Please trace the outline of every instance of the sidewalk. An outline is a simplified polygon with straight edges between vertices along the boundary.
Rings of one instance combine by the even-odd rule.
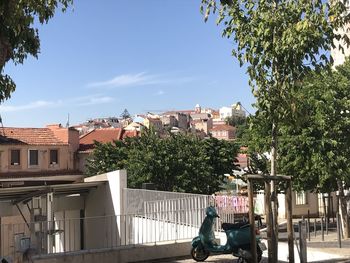
[[[308,262],[329,263],[350,263],[350,239],[342,240],[342,248],[338,248],[338,244],[336,232],[329,232],[329,234],[325,236],[325,241],[321,241],[321,236],[318,232],[316,238],[312,232],[310,243],[307,239],[307,254]],[[229,254],[227,255],[213,255],[208,258],[205,262],[210,263],[236,263],[238,259]],[[278,250],[278,255],[279,263],[288,263],[288,246],[287,242],[279,242]],[[152,262],[187,263],[193,263],[195,262],[190,256],[185,257],[152,261]],[[295,257],[295,263],[300,263],[298,251],[296,246],[294,246]],[[261,263],[267,263],[267,251],[265,251]],[[263,242],[267,243],[265,239]]]
[[[317,234],[315,238],[314,232],[310,233],[310,242],[307,238],[307,262],[350,262],[350,239],[341,239],[341,247],[340,249],[337,237],[337,233],[334,231],[329,231],[328,235],[324,234],[324,241],[322,241],[322,237],[320,231],[317,231]],[[278,258],[280,262],[288,262],[288,242],[279,242],[278,249]],[[300,263],[299,254],[297,246],[300,242],[298,240],[296,245],[294,241],[294,255],[295,263]],[[267,251],[266,250],[262,256],[267,257]],[[295,232],[296,236],[299,234]],[[267,244],[266,240],[263,241]]]
[[[341,239],[341,249],[339,246],[337,237],[337,233],[335,231],[330,233],[324,237],[324,241],[323,242],[320,233],[315,237],[311,235],[311,241],[307,241],[308,253],[308,261],[311,262],[315,261],[320,255],[329,255],[329,259],[345,259],[346,261],[341,262],[350,262],[350,239]],[[310,258],[309,256],[310,253]]]

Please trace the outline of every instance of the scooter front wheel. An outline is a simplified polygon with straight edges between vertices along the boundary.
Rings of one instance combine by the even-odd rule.
[[[198,262],[201,262],[206,260],[209,256],[209,251],[204,248],[200,246],[196,246],[198,247],[193,247],[191,250],[191,255],[194,260]]]

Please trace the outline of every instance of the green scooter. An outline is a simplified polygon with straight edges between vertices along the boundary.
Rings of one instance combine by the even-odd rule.
[[[232,254],[238,258],[238,263],[248,263],[252,261],[252,255],[250,251],[250,224],[244,222],[235,224],[227,223],[223,223],[222,227],[226,233],[227,241],[225,245],[219,245],[215,243],[215,237],[213,227],[215,218],[219,217],[214,207],[211,206],[206,209],[206,216],[199,230],[199,235],[192,240],[192,244],[191,255],[194,260],[199,261],[204,261],[208,258],[210,254]],[[263,251],[267,249],[265,244],[261,242],[261,239],[258,232],[256,240],[257,244],[257,258],[259,263],[261,260]]]

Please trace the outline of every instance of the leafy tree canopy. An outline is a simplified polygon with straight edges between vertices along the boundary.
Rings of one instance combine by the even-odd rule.
[[[337,180],[343,181],[346,185],[350,186],[350,164],[348,160],[350,148],[350,138],[348,134],[350,130],[350,63],[348,59],[344,65],[338,66],[336,70],[326,68],[319,72],[312,72],[296,87],[292,91],[293,99],[293,112],[289,121],[280,125],[279,134],[279,147],[277,157],[281,173],[293,176],[293,187],[299,190],[310,190],[324,192],[338,191]],[[244,135],[248,143],[253,165],[257,165],[255,170],[263,171],[268,173],[270,168],[267,164],[267,160],[262,153],[268,152],[270,139],[269,134],[271,123],[265,116],[269,113],[265,111],[260,111],[249,119],[249,129]]]
[[[299,189],[305,189],[318,190],[324,192],[328,192],[338,190],[337,181],[343,181],[346,185],[350,185],[350,164],[348,160],[350,148],[350,137],[348,136],[350,129],[350,62],[348,59],[345,64],[337,67],[337,70],[324,70],[319,74],[314,73],[307,77],[299,89],[296,89],[294,95],[296,99],[295,103],[295,117],[292,121],[292,125],[285,124],[281,131],[283,138],[280,151],[280,165],[283,172],[288,173],[294,176],[294,182]]]
[[[223,182],[224,174],[231,174],[236,167],[234,163],[238,150],[237,144],[231,142],[218,140],[214,138],[202,139],[193,135],[179,134],[161,138],[150,130],[146,130],[140,137],[127,139],[123,142],[115,142],[112,144],[104,144],[96,143],[96,147],[91,157],[88,162],[87,168],[90,175],[111,171],[117,169],[128,169],[128,183],[129,187],[141,188],[142,183],[154,183],[158,190],[212,194],[214,192],[220,190],[220,186]]]
[[[5,0],[0,2],[0,103],[9,98],[16,87],[14,82],[9,75],[4,74],[4,67],[7,62],[11,60],[16,64],[21,63],[27,58],[28,54],[37,57],[40,49],[40,42],[38,30],[35,26],[36,18],[42,24],[47,23],[54,15],[56,9],[60,7],[64,11],[74,0],[28,0],[24,1],[18,0]]]
[[[239,125],[245,124],[246,120],[246,117],[234,116],[229,116],[231,117],[226,117],[225,121],[226,123],[227,124],[235,127]]]
[[[322,67],[327,64],[330,58],[323,53],[334,47],[334,39],[342,38],[348,44],[348,37],[335,30],[344,26],[349,20],[349,14],[344,15],[346,10],[346,0],[332,1],[330,5],[328,1],[318,0],[276,0],[272,1],[260,0],[203,0],[201,9],[207,20],[211,12],[218,13],[217,23],[223,23],[223,36],[235,40],[232,53],[239,61],[241,65],[247,63],[247,71],[250,77],[250,84],[258,100],[258,109],[266,108],[269,112],[268,118],[277,119],[287,117],[291,109],[289,101],[290,96],[287,88],[293,86],[310,71]]]

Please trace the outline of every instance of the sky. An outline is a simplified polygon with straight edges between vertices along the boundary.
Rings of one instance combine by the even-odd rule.
[[[68,114],[70,125],[81,123],[90,118],[119,116],[125,108],[133,115],[149,112],[158,113],[169,110],[180,110],[193,109],[197,103],[204,107],[217,109],[240,101],[249,112],[254,112],[251,104],[255,102],[248,83],[248,77],[244,68],[240,68],[238,61],[230,55],[233,45],[232,40],[221,37],[221,27],[216,25],[214,15],[205,23],[199,9],[201,0],[105,0],[101,1],[89,0],[75,0],[73,6],[64,13],[58,12],[49,23],[39,27],[39,34],[41,41],[41,47],[38,59],[30,57],[21,65],[6,64],[4,73],[9,74],[17,84],[16,90],[8,101],[0,105],[0,112],[4,127],[43,127],[48,124],[57,123],[66,124]]]

